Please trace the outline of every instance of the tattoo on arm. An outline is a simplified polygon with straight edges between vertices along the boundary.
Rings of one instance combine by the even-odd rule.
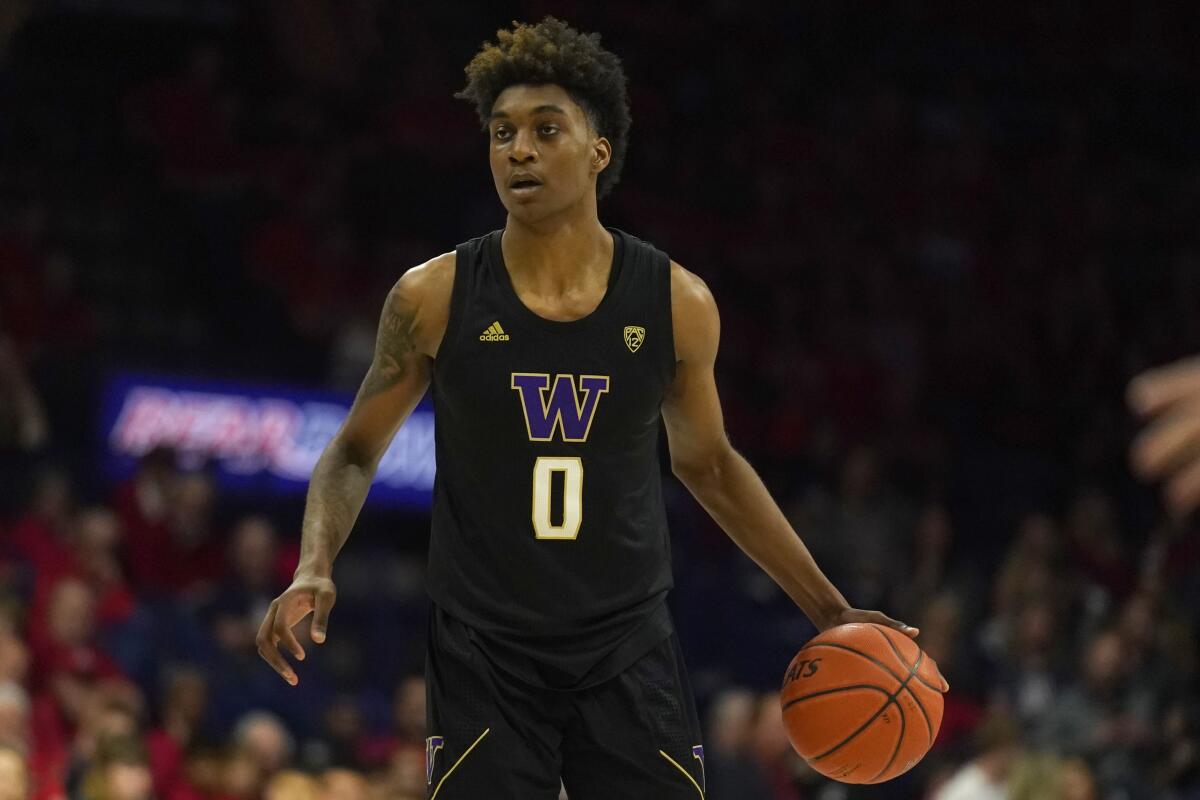
[[[408,372],[408,360],[416,348],[414,329],[416,309],[398,295],[394,294],[389,297],[380,321],[374,358],[362,385],[361,394],[365,397],[372,396],[388,389],[404,379]]]

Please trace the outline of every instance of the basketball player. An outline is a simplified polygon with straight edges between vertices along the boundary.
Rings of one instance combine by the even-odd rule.
[[[1194,357],[1142,373],[1129,386],[1129,402],[1134,411],[1152,423],[1135,441],[1132,451],[1134,467],[1141,476],[1148,479],[1170,478],[1163,492],[1168,506],[1174,514],[1182,516],[1200,506],[1200,357]]]
[[[305,654],[291,627],[313,611],[312,640],[323,643],[336,592],[330,575],[387,445],[432,383],[435,410],[437,463],[428,574],[433,606],[429,622],[427,778],[430,798],[555,800],[562,780],[572,800],[698,798],[705,793],[703,750],[691,691],[664,598],[671,585],[669,545],[657,455],[659,416],[665,421],[673,471],[735,542],[766,570],[820,629],[855,621],[878,622],[915,636],[916,631],[877,612],[852,609],[815,563],[754,472],[726,438],[713,370],[720,335],[717,308],[705,284],[653,246],[598,220],[597,201],[616,185],[625,155],[630,119],[621,64],[593,35],[583,35],[549,16],[539,25],[504,30],[469,63],[463,98],[473,101],[486,127],[493,183],[508,214],[505,229],[481,236],[403,274],[385,300],[374,358],[348,417],[314,469],[304,519],[301,561],[292,584],[271,606],[257,638],[261,655],[292,685],[298,678],[277,644],[300,660]]]

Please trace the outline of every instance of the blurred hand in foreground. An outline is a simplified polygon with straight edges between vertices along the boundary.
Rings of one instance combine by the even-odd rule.
[[[1193,357],[1139,374],[1129,384],[1127,397],[1130,408],[1146,421],[1146,427],[1134,440],[1131,450],[1131,460],[1135,473],[1145,480],[1165,480],[1164,497],[1169,510],[1180,517],[1200,506],[1200,357]]]

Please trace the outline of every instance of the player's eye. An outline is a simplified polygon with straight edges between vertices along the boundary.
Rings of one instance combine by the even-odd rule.
[[[510,132],[507,128],[497,128],[494,133],[493,136],[495,139],[503,141],[509,138]]]
[[[556,134],[559,130],[558,126],[552,125],[545,125],[541,127],[541,132],[545,135],[551,135]]]

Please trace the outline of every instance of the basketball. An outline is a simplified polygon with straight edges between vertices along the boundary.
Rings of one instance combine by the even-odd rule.
[[[781,694],[782,714],[791,744],[815,771],[843,783],[868,784],[885,782],[909,770],[925,756],[937,736],[943,713],[943,692],[949,689],[936,664],[913,640],[896,630],[872,623],[853,623],[832,628],[811,639],[792,660],[785,674]]]

